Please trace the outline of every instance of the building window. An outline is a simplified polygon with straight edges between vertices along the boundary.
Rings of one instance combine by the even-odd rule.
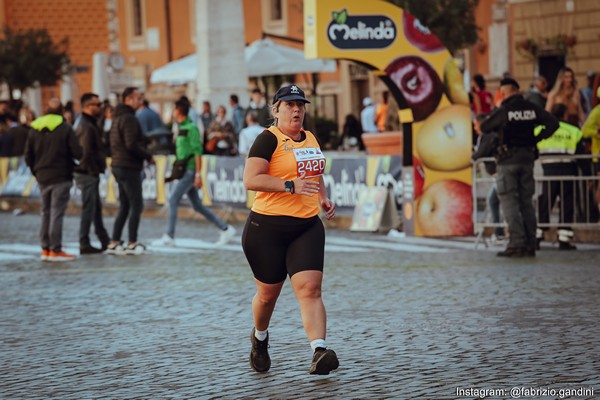
[[[287,21],[287,1],[283,0],[262,0],[263,31],[270,34],[286,36],[288,32]]]
[[[143,28],[142,11],[142,7],[141,0],[132,0],[133,4],[132,10],[133,26],[133,37],[143,36],[144,31]]]
[[[146,39],[147,30],[146,25],[145,0],[130,0],[126,2],[126,17],[123,21],[127,21],[126,25],[126,29],[128,33],[128,50],[144,50],[147,48]]]
[[[271,15],[271,21],[279,21],[283,19],[282,0],[271,0],[271,11],[270,9]]]

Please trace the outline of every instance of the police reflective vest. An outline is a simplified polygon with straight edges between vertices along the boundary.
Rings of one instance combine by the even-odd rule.
[[[559,128],[548,138],[537,143],[537,147],[539,151],[540,155],[574,155],[576,152],[578,144],[582,138],[582,134],[581,130],[574,126],[565,122],[559,121]],[[575,161],[571,158],[549,157],[542,157],[540,162],[544,163],[571,162]],[[535,128],[534,134],[537,136],[544,126],[539,126]]]

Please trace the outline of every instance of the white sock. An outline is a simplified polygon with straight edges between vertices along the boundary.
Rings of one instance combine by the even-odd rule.
[[[260,341],[264,341],[268,336],[268,330],[261,331],[255,328],[255,331],[254,336]]]
[[[326,339],[316,339],[310,342],[310,343],[313,353],[316,349],[317,348],[322,348],[326,349],[327,347],[325,340]]]

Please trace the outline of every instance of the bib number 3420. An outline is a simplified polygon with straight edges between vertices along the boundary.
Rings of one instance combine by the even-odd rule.
[[[319,148],[298,148],[300,149],[293,149],[295,158],[296,158],[298,175],[300,175],[304,172],[306,172],[306,177],[316,177],[321,175],[324,173],[326,161],[324,156]]]

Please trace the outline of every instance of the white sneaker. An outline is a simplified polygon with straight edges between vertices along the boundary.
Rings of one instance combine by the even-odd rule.
[[[225,231],[221,231],[219,239],[216,243],[217,246],[224,245],[226,244],[236,235],[237,231],[232,225],[228,225],[227,229]]]
[[[142,244],[138,242],[134,242],[136,243],[129,243],[125,249],[125,254],[130,255],[139,255],[143,254],[146,250],[146,247]]]
[[[163,236],[159,239],[152,242],[152,245],[156,246],[173,247],[175,246],[175,241],[172,237],[167,234],[163,234]]]
[[[498,236],[494,234],[492,234],[491,237],[491,241],[493,245],[500,246],[504,245],[506,242],[506,240],[504,236]]]
[[[106,250],[104,251],[108,254],[119,255],[124,255],[126,254],[125,247],[124,247],[122,242],[118,242],[120,243],[109,244]]]

